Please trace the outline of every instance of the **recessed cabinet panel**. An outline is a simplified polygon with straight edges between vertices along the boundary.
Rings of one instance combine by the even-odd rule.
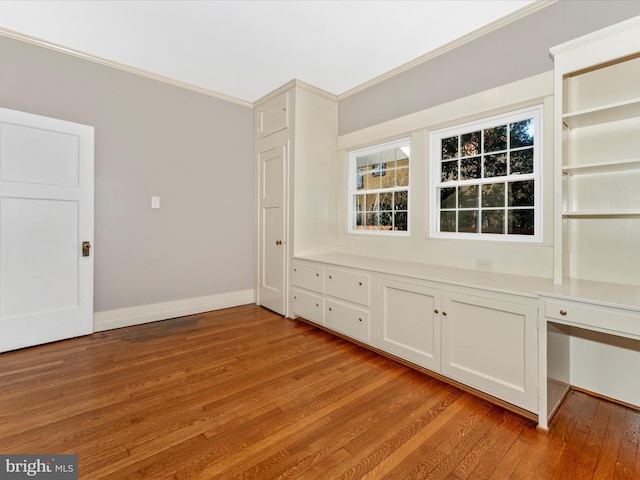
[[[380,283],[383,305],[381,314],[382,328],[377,332],[379,347],[388,352],[410,361],[416,364],[436,371],[440,371],[440,300],[441,296],[440,290],[423,286],[383,279]]]
[[[369,305],[369,276],[362,273],[336,269],[326,268],[326,295],[336,297],[345,300],[363,305]]]
[[[288,96],[286,92],[263,104],[257,110],[256,117],[258,138],[261,138],[282,130],[288,127]]]
[[[294,314],[301,317],[319,324],[324,325],[324,301],[323,297],[306,292],[297,289],[293,289],[292,307]]]
[[[346,305],[335,301],[327,300],[326,305],[326,326],[362,342],[369,343],[369,324],[368,311],[366,310]]]
[[[308,264],[297,262],[295,262],[293,267],[292,278],[292,283],[294,286],[314,291],[316,292],[323,293],[324,268],[320,265],[316,264]]]
[[[443,292],[442,333],[442,371],[445,375],[532,412],[537,412],[537,308],[529,306],[451,292]]]

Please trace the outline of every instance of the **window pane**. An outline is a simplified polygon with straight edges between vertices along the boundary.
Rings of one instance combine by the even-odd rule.
[[[441,188],[441,208],[443,209],[456,208],[456,190],[455,186],[450,188]]]
[[[458,218],[459,225],[458,226],[458,232],[477,233],[478,231],[478,210],[465,211],[459,211]]]
[[[496,183],[494,184],[486,184],[482,186],[482,207],[505,207],[505,183]]]
[[[448,212],[441,212],[440,217],[440,231],[445,232],[456,232],[456,211]]]
[[[479,203],[478,196],[478,192],[479,190],[478,185],[471,185],[467,186],[463,186],[459,187],[458,196],[458,208],[477,208]]]
[[[393,215],[391,211],[381,211],[379,217],[380,229],[383,230],[391,230],[393,226]]]
[[[399,186],[408,186],[409,184],[409,169],[407,168],[401,168],[396,170],[396,185]]]
[[[533,118],[519,122],[510,124],[510,148],[516,148],[534,145],[534,125]]]
[[[355,227],[356,229],[360,229],[364,228],[364,221],[365,219],[363,214],[361,213],[355,213]]]
[[[408,231],[408,222],[407,220],[408,216],[407,212],[396,212],[394,215],[394,230],[401,231]]]
[[[462,159],[460,162],[460,180],[475,179],[481,178],[481,157],[474,157],[467,159]]]
[[[533,173],[533,147],[528,149],[522,150],[514,152],[511,152],[510,159],[510,174],[524,174]]]
[[[393,196],[392,192],[383,192],[385,193],[380,193],[379,199],[380,205],[380,207],[379,205],[380,210],[390,210],[392,209],[393,201]]]
[[[391,188],[395,186],[396,182],[396,170],[388,168],[389,164],[385,164],[387,168],[386,168],[381,176],[381,188]]]
[[[354,198],[354,212],[362,212],[366,211],[366,202],[365,195],[355,195]]]
[[[458,160],[442,162],[441,173],[441,181],[443,182],[450,181],[454,181],[458,179]]]
[[[529,180],[527,181],[509,182],[508,206],[534,206],[534,180]]]
[[[507,149],[507,125],[503,125],[484,130],[484,152],[492,152]]]
[[[504,210],[482,210],[482,233],[497,234],[505,234],[504,215]]]
[[[481,133],[480,131],[470,133],[461,135],[461,156],[469,156],[480,155]]]
[[[510,209],[508,217],[508,234],[529,235],[534,235],[534,209]]]
[[[366,197],[366,206],[365,210],[370,211],[374,211],[378,210],[378,194],[367,194]]]
[[[399,192],[394,192],[394,201],[395,199],[394,208],[396,210],[408,210],[408,192],[406,191],[401,191]]]
[[[504,154],[492,155],[486,155],[484,162],[484,177],[487,178],[493,177],[506,176],[507,172],[506,162],[507,156],[503,153]]]
[[[378,221],[378,214],[376,213],[371,213],[371,212],[366,214],[366,223],[367,229],[377,229]]]
[[[450,159],[457,158],[458,154],[458,136],[454,136],[446,139],[442,139],[441,143],[442,153],[442,159]]]
[[[379,189],[381,184],[380,174],[379,176],[380,171],[378,167],[379,163],[374,166],[370,166],[367,171],[367,175],[364,177],[364,181],[365,189]]]

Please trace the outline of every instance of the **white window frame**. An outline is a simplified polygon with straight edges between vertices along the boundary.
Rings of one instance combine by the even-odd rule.
[[[430,137],[430,190],[429,225],[431,238],[528,243],[543,243],[543,206],[542,189],[543,115],[543,105],[532,107],[495,116],[431,132]],[[534,235],[508,234],[508,228],[501,234],[457,232],[446,232],[440,231],[440,221],[441,203],[440,188],[455,187],[469,185],[480,185],[512,181],[517,180],[521,181],[528,180],[534,180]],[[445,182],[441,182],[441,163],[442,159],[441,140],[447,138],[493,127],[522,121],[530,118],[534,118],[534,136],[533,173],[465,180],[459,180]],[[505,195],[505,213],[508,209],[506,204],[508,195]],[[479,204],[478,209],[483,210]],[[484,151],[482,157],[484,163]],[[461,207],[457,206],[456,211]]]
[[[356,161],[358,157],[375,153],[391,149],[406,147],[411,148],[411,137],[404,137],[404,138],[374,145],[349,152],[348,201],[347,231],[354,234],[365,235],[400,236],[410,236],[410,212],[411,208],[410,201],[411,174],[412,168],[411,152],[409,155],[409,165],[408,169],[409,181],[408,186],[374,189],[364,191],[371,193],[407,191],[407,231],[356,229],[354,220],[355,216],[354,207],[356,194],[362,194],[364,190],[357,190],[357,174]]]

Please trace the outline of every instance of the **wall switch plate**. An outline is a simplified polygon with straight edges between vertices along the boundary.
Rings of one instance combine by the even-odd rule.
[[[158,196],[152,196],[151,199],[151,208],[154,209],[159,209],[160,207],[160,197]]]

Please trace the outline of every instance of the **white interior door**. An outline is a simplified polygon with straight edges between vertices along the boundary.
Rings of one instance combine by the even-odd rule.
[[[91,333],[93,329],[93,251],[82,246],[84,241],[93,247],[93,192],[94,136],[93,127],[0,108],[0,351],[6,351]]]
[[[286,154],[286,145],[279,145],[274,148],[259,153],[260,171],[260,244],[259,293],[259,304],[285,316],[286,280],[285,196]]]

